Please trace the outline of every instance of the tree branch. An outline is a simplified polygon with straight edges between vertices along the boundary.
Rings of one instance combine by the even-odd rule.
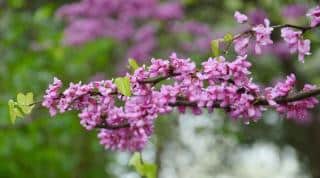
[[[280,97],[275,99],[275,102],[279,104],[281,104],[293,102],[309,98],[315,96],[320,95],[320,88],[318,88],[308,91],[303,91],[290,96],[284,97]],[[180,99],[173,103],[168,104],[173,107],[185,106],[186,107],[197,107],[197,103],[196,102],[192,102]],[[127,123],[115,126],[113,126],[104,124],[102,125],[98,125],[97,128],[103,128],[111,130],[113,130],[130,127],[130,124]],[[268,103],[266,99],[257,99],[255,103],[255,105],[268,105]],[[219,106],[221,105],[217,103],[213,105],[212,108],[222,108]],[[229,107],[225,107],[222,109],[229,109]]]
[[[290,96],[284,97],[280,97],[275,99],[275,103],[281,104],[285,103],[292,102],[308,98],[314,96],[316,96],[320,94],[320,88],[316,88],[316,89],[310,91],[304,92],[303,91]],[[172,69],[170,69],[169,74],[165,76],[163,76],[152,78],[146,79],[142,81],[138,81],[141,83],[148,84],[152,84],[154,85],[171,77],[177,76],[182,74],[175,74]],[[302,33],[307,32],[305,31],[311,30],[320,26],[320,24],[314,27],[307,26],[307,27],[288,24],[285,24],[281,25],[277,25],[271,26],[272,28],[277,29],[288,27],[298,29],[302,31]],[[111,125],[104,123],[103,124],[97,125],[96,128],[102,128],[106,129],[113,130],[130,127],[130,123],[126,123],[119,125]],[[197,103],[179,99],[174,103],[169,103],[170,106],[175,107],[183,106],[188,107],[197,107]],[[237,39],[243,35],[252,35],[252,28],[241,33],[234,35],[233,40]],[[266,99],[261,98],[257,98],[254,103],[256,105],[268,105],[268,103]],[[220,103],[216,103],[211,107],[216,108],[220,108]],[[96,95],[101,95],[101,93],[97,92],[88,93],[93,96]],[[112,95],[116,95],[120,93],[116,91],[111,93]],[[224,39],[218,39],[216,40],[223,41],[225,40]],[[224,107],[224,109],[229,109],[229,107]],[[42,101],[35,103],[34,104],[40,103]]]
[[[118,125],[110,125],[105,123],[103,124],[97,125],[96,128],[100,128],[100,129],[102,128],[110,130],[115,130],[123,128],[127,128],[130,127],[129,123],[126,123]]]
[[[307,32],[305,31],[311,30],[320,26],[320,24],[314,27],[308,26],[301,26],[289,24],[282,24],[284,25],[279,25],[271,26],[272,28],[277,29],[287,27],[298,29],[302,31],[302,33]]]
[[[318,88],[308,91],[302,91],[298,93],[285,97],[280,97],[275,99],[276,103],[280,104],[287,103],[288,103],[301,100],[314,96],[320,95],[320,88]],[[258,99],[256,103],[258,105],[268,105],[268,104],[267,100],[263,99]]]

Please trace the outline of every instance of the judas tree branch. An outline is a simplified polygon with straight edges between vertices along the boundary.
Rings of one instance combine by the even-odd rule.
[[[308,91],[304,91],[285,97],[279,97],[275,99],[275,102],[279,104],[283,104],[297,101],[320,95],[320,88],[318,88]],[[173,107],[177,107],[181,106],[188,107],[197,107],[197,103],[196,102],[192,102],[180,99],[173,103],[168,104]],[[103,128],[111,130],[118,130],[116,129],[127,128],[131,126],[127,123],[119,125],[115,126],[114,126],[103,124],[105,125],[98,125],[97,128]],[[258,99],[255,101],[255,105],[268,105],[268,103],[266,99]],[[217,103],[213,105],[212,108],[221,108],[219,104]],[[228,107],[224,107],[223,109],[229,109]]]
[[[311,30],[320,26],[320,24],[314,27],[308,26],[301,26],[289,24],[284,24],[282,25],[278,25],[272,26],[272,28],[277,29],[287,27],[298,29],[302,31],[303,33],[309,30]]]
[[[283,104],[297,101],[320,95],[320,88],[318,88],[308,91],[304,91],[285,97],[279,97],[275,99],[275,102],[279,104]],[[184,100],[178,100],[174,103],[170,103],[169,105],[173,107],[181,106],[192,107],[197,107],[197,103],[195,102],[191,102]],[[267,99],[259,98],[254,102],[256,106],[257,105],[268,105]],[[220,105],[217,103],[212,106],[214,108],[220,108]]]
[[[280,97],[275,99],[275,102],[279,104],[287,103],[301,100],[314,96],[320,95],[320,88],[316,88],[316,89],[308,91],[296,93],[296,94],[285,97]],[[169,75],[152,78],[146,79],[138,82],[142,83],[154,85],[175,76],[182,75],[173,73],[171,67],[170,68]],[[306,26],[307,27],[288,24],[282,24],[284,25],[279,25],[271,26],[272,28],[277,29],[288,27],[298,29],[302,31],[302,33],[307,32],[305,31],[311,30],[320,26],[320,24],[314,27]],[[197,103],[196,102],[192,102],[185,100],[178,99],[175,103],[170,103],[169,105],[173,107],[185,106],[186,107],[197,107]],[[120,125],[111,125],[104,123],[103,124],[97,125],[96,128],[103,128],[111,130],[113,130],[130,127],[129,123],[125,123]],[[252,29],[250,29],[238,34],[233,37],[232,41],[244,35],[253,35],[253,33]],[[261,98],[257,98],[254,103],[256,105],[268,105],[268,103],[266,99]],[[220,108],[220,103],[216,103],[211,107],[216,108]],[[92,92],[94,93],[90,93],[90,95],[102,95],[98,92]],[[120,93],[116,91],[110,94],[115,95],[121,94]],[[224,108],[224,109],[228,110],[231,108],[225,107]],[[224,39],[218,39],[216,40],[223,41],[225,40]]]
[[[281,104],[288,103],[305,99],[315,96],[320,95],[320,88],[318,88],[308,91],[302,91],[298,93],[285,97],[280,97],[275,99],[275,102],[279,104]],[[256,102],[257,105],[268,105],[268,104],[267,100],[263,99],[258,99]]]
[[[156,77],[154,78],[146,79],[142,81],[139,82],[141,83],[145,83],[156,84],[167,79],[171,77],[171,75],[167,75],[167,76]]]
[[[301,30],[303,34],[304,33],[307,31],[312,30],[320,26],[320,24],[317,25],[313,27],[309,26],[301,26],[290,24],[281,24],[283,25],[278,25],[270,26],[274,29],[279,29],[283,28],[288,27],[300,30]],[[234,35],[234,38],[231,40],[236,40],[236,39],[241,37],[245,35],[253,35],[253,33],[252,29],[247,29],[249,30],[246,30],[238,34]],[[223,37],[222,39],[217,39],[220,41],[224,41]]]
[[[164,76],[157,77],[146,79],[138,82],[142,83],[146,83],[145,84],[149,83],[154,85],[171,77],[173,77],[181,75],[181,74],[171,72],[173,71],[171,70],[170,70],[168,75]]]
[[[104,124],[97,125],[96,128],[100,128],[100,129],[102,128],[110,130],[115,130],[123,128],[127,128],[130,127],[129,123],[126,123],[118,125],[112,125],[104,123]]]

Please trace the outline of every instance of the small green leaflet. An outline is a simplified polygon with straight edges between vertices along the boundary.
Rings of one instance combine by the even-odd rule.
[[[119,92],[125,96],[131,96],[131,86],[129,77],[120,77],[115,79],[115,83]]]
[[[139,174],[142,175],[143,175],[144,171],[143,169],[143,165],[141,161],[141,157],[140,153],[136,152],[135,152],[131,158],[129,162],[129,165],[134,167]]]
[[[12,100],[9,100],[8,103],[9,109],[9,113],[10,119],[13,125],[15,122],[17,117],[23,117],[22,113],[20,112],[18,108],[15,107],[16,103]]]
[[[23,118],[25,115],[30,114],[34,106],[33,95],[33,93],[28,93],[25,95],[21,93],[20,92],[17,96],[17,102],[10,100],[8,102],[10,121],[14,124],[17,118],[18,117],[19,117]]]
[[[30,114],[33,108],[33,105],[32,105],[34,101],[33,100],[33,93],[30,92],[25,95],[21,93],[18,93],[17,98],[17,103],[19,107],[20,107],[24,114]]]
[[[225,34],[224,38],[224,42],[228,43],[232,42],[233,38],[233,35],[230,33],[226,33],[228,34]]]
[[[220,52],[219,51],[219,40],[212,40],[211,43],[211,49],[214,57],[218,57]]]
[[[137,152],[135,153],[134,153],[129,162],[129,165],[133,166],[136,170],[141,176],[145,176],[147,178],[156,178],[156,176],[157,168],[155,164],[148,163],[142,162],[141,154]]]
[[[132,71],[134,71],[139,68],[139,66],[135,59],[131,58],[130,59],[129,57],[128,62],[130,69],[132,69]]]

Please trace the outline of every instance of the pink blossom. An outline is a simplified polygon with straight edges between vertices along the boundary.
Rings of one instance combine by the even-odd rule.
[[[282,29],[281,30],[281,36],[288,45],[291,53],[298,52],[298,57],[299,61],[304,62],[304,56],[306,55],[310,55],[310,40],[304,40],[302,36],[302,32],[300,31],[295,31],[290,28],[284,28]]]
[[[182,22],[177,22],[172,25],[170,29],[175,35],[183,34],[188,36],[190,40],[187,40],[184,38],[181,39],[182,47],[186,52],[197,52],[206,53],[209,51],[212,38],[212,31],[208,25],[206,24],[194,21],[187,21],[187,22],[180,23]]]
[[[290,28],[285,27],[287,28],[282,28],[281,31],[281,36],[284,40],[289,46],[290,52],[293,53],[297,51],[298,47],[298,43],[301,37],[302,32],[300,31],[295,31]]]
[[[55,77],[53,83],[54,84],[49,85],[48,89],[47,89],[43,98],[42,106],[43,106],[49,109],[50,115],[52,116],[56,115],[58,109],[57,106],[59,101],[58,100],[58,99],[60,95],[59,90],[60,90],[62,86],[62,81]]]
[[[248,14],[248,19],[250,24],[253,25],[258,25],[264,23],[264,19],[268,18],[267,17],[267,15],[265,11],[261,9],[255,9],[251,10]]]
[[[247,51],[249,40],[253,33],[255,37],[255,53],[261,53],[261,47],[274,43],[270,37],[273,30],[268,19],[264,19],[264,24],[258,25],[234,39],[235,50],[238,55],[235,60],[229,61],[223,55],[203,61],[200,68],[196,69],[196,63],[189,58],[179,57],[174,53],[167,59],[158,59],[152,58],[150,66],[143,65],[135,70],[133,74],[127,73],[130,85],[126,87],[130,90],[131,96],[123,95],[121,90],[112,80],[92,81],[86,84],[80,83],[70,83],[68,88],[62,91],[62,82],[56,78],[46,91],[42,105],[49,109],[51,116],[71,110],[77,111],[82,126],[88,130],[99,129],[98,137],[101,143],[106,149],[128,151],[140,151],[145,147],[153,133],[155,121],[160,115],[172,112],[175,108],[182,113],[190,111],[195,115],[199,115],[205,110],[212,113],[216,107],[222,109],[233,119],[248,123],[260,119],[266,108],[272,108],[289,119],[297,121],[307,121],[311,110],[320,102],[315,97],[306,95],[291,97],[297,79],[293,73],[287,76],[286,80],[280,81],[273,87],[263,88],[255,83],[250,71],[251,64],[247,59]],[[135,29],[135,25],[129,21],[135,18],[142,20],[149,18],[175,19],[176,14],[169,15],[167,11],[174,11],[177,7],[166,4],[162,8],[161,17],[156,17],[154,11],[157,0],[134,0],[127,2],[120,0],[100,1],[96,0],[88,1],[84,0],[73,9],[69,17],[70,22],[82,16],[88,16],[82,21],[77,21],[73,24],[75,29],[80,31],[81,24],[89,24],[84,33],[90,37],[98,38],[102,34],[107,36],[112,33],[117,38],[124,40],[130,39],[135,45],[129,53],[142,56],[150,53],[155,45],[156,38],[154,36],[156,32],[155,26],[149,25],[144,25],[135,30],[128,29],[132,34],[128,35],[122,27],[126,25]],[[288,45],[290,52],[297,52],[301,62],[305,56],[310,54],[310,40],[303,40],[301,31],[295,31],[290,28],[283,28],[280,35]],[[204,44],[211,31],[196,23],[189,25],[187,31],[197,34],[207,33],[197,40]],[[117,23],[124,24],[112,28],[121,28],[117,31],[100,28],[109,23]],[[247,22],[247,17],[237,11],[234,16],[239,23]],[[306,84],[302,91],[307,92],[315,90],[316,86]],[[91,2],[93,9],[89,9],[87,2]],[[60,11],[62,16],[67,15],[67,11]],[[107,8],[105,12],[95,12],[104,8]],[[120,9],[125,11],[124,14],[117,14]],[[158,85],[165,80],[165,84]]]
[[[276,87],[269,87],[265,89],[265,96],[267,100],[271,106],[277,106],[277,104],[275,100],[273,100],[279,97],[287,96],[289,93],[289,92],[293,90],[296,80],[296,78],[294,74],[289,74],[291,75],[287,76],[286,80],[278,82],[275,86]]]
[[[238,119],[239,118],[243,118],[245,123],[251,122],[250,121],[250,119],[254,121],[255,121],[261,117],[263,108],[260,106],[255,106],[253,103],[255,99],[253,95],[244,93],[239,95],[235,98],[234,103],[232,106],[230,114],[232,118]]]
[[[320,20],[320,6],[318,6],[310,10],[308,10],[310,11],[306,14],[309,18],[310,16],[311,22],[310,26],[313,27],[317,26],[318,24],[319,26]]]
[[[233,81],[239,86],[244,86],[250,81],[249,76],[251,73],[249,70],[250,66],[251,68],[251,64],[250,62],[246,60],[247,56],[237,56],[236,60],[232,62],[228,65],[229,67],[230,72],[233,77]]]
[[[310,42],[311,44],[310,40],[306,39],[307,40],[299,40],[298,45],[298,57],[299,61],[304,62],[304,56],[307,55],[311,55],[310,50]]]
[[[308,6],[305,4],[300,3],[302,4],[293,4],[285,6],[282,10],[282,15],[289,18],[296,19],[301,17],[305,15],[307,11]]]
[[[237,22],[241,24],[247,22],[248,18],[245,14],[243,14],[238,11],[237,10],[234,14],[234,18],[238,21]]]
[[[255,47],[255,51],[257,54],[261,54],[261,47],[264,46],[268,45],[273,43],[273,42],[270,37],[271,37],[271,32],[272,34],[273,29],[274,28],[270,27],[270,21],[267,19],[265,19],[264,22],[265,23],[264,25],[260,24],[252,28],[252,29],[255,33],[256,41]]]
[[[246,55],[248,51],[248,49],[250,37],[247,37],[242,36],[235,38],[233,42],[234,43],[234,47],[235,51],[238,55]]]
[[[163,76],[167,76],[169,72],[169,61],[160,59],[153,59],[155,58],[151,59],[151,65],[149,67],[150,74],[149,75],[152,79],[152,77]]]
[[[279,113],[284,114],[286,118],[291,119],[293,119],[298,122],[305,122],[309,120],[310,118],[309,110],[315,107],[319,102],[317,98],[315,97],[310,97],[305,99],[288,103],[279,105],[277,108],[276,108]],[[312,85],[306,84],[303,89],[303,91],[309,91],[316,88],[316,86]]]
[[[141,151],[144,147],[148,140],[149,139],[145,135],[141,135],[135,134],[133,129],[129,128],[123,128],[121,129],[115,130],[101,129],[99,133],[98,132],[98,137],[100,140],[100,144],[105,146],[104,147],[107,149],[114,150],[129,151],[133,152],[137,151]]]
[[[196,66],[194,62],[192,62],[190,58],[186,59],[180,58],[177,57],[176,53],[173,53],[170,57],[170,62],[171,66],[176,74],[182,74],[179,76],[184,76],[195,72],[196,68]],[[181,77],[176,77],[179,78]]]
[[[68,88],[59,93],[62,84],[60,80],[55,79],[53,84],[49,86],[44,97],[43,106],[47,107],[53,115],[58,111],[62,113],[69,110],[75,110],[79,112],[80,124],[88,130],[97,129],[101,128],[98,135],[100,142],[106,149],[128,151],[140,151],[144,148],[154,131],[154,123],[159,115],[170,113],[177,107],[178,111],[182,113],[190,111],[195,115],[200,115],[205,108],[212,113],[216,107],[223,109],[229,114],[232,119],[236,120],[240,120],[246,124],[252,121],[256,121],[262,117],[262,113],[266,109],[264,106],[257,104],[258,98],[266,99],[267,105],[276,109],[279,113],[297,121],[303,121],[307,119],[311,108],[315,107],[318,101],[315,97],[311,97],[291,102],[279,102],[279,98],[284,97],[288,97],[293,90],[296,79],[294,74],[288,75],[286,80],[278,82],[274,87],[265,88],[263,94],[261,87],[252,81],[250,69],[251,63],[247,60],[247,56],[239,56],[233,61],[228,61],[222,56],[211,58],[202,63],[202,68],[197,70],[195,64],[191,59],[178,57],[174,52],[169,60],[157,59],[152,59],[149,67],[141,66],[132,74],[127,73],[127,77],[129,77],[132,96],[125,96],[118,92],[114,83],[110,80],[96,81],[84,84],[80,82],[75,84],[71,83]],[[156,77],[164,77],[169,76],[173,82],[165,84],[160,87],[155,87],[154,83],[145,82],[145,80]],[[315,86],[309,85],[305,85],[303,91],[309,91],[315,89]]]
[[[183,10],[181,4],[177,2],[166,2],[168,3],[164,3],[157,7],[155,14],[155,15],[158,19],[165,20],[180,19],[183,15]]]
[[[228,73],[228,67],[224,57],[222,56],[221,56],[214,58],[210,58],[205,62],[202,63],[203,69],[202,73],[198,73],[198,77],[202,80],[207,80],[211,83],[214,83],[221,80],[226,80],[229,78]]]

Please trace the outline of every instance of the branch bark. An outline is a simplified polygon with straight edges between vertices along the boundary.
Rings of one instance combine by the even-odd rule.
[[[320,95],[320,88],[318,88],[308,91],[304,91],[285,97],[280,97],[275,99],[275,102],[279,104],[281,104],[293,102],[309,98],[315,96]],[[197,107],[197,103],[195,102],[190,102],[186,100],[184,100],[178,99],[176,102],[168,104],[171,105],[169,106],[176,107],[182,106],[189,107]],[[116,130],[118,129],[130,127],[130,124],[126,123],[123,124],[114,126],[106,124],[98,125],[97,128],[103,128],[111,130]],[[268,105],[268,103],[266,99],[257,98],[255,102],[256,105]],[[217,103],[212,106],[214,108],[221,108],[219,103]],[[228,107],[224,107],[223,109],[229,109]]]

